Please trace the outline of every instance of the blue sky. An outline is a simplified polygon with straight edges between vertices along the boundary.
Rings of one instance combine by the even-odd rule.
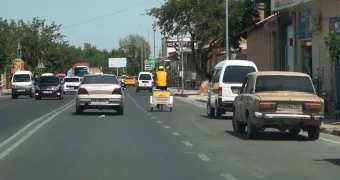
[[[81,46],[86,42],[91,43],[101,49],[105,49],[118,48],[120,38],[133,34],[139,34],[143,36],[148,40],[147,29],[150,34],[150,43],[152,51],[153,49],[153,33],[152,29],[153,17],[143,16],[139,14],[145,13],[147,9],[155,7],[160,7],[163,0],[93,0],[22,0],[0,0],[1,4],[0,9],[0,17],[8,19],[22,19],[26,21],[30,20],[34,17],[39,17],[40,19],[44,19],[49,23],[54,21],[58,24],[62,24],[64,27],[73,25],[109,14],[115,13],[115,14],[96,20],[60,30],[62,33],[67,36],[66,38],[72,45]],[[161,36],[158,29],[156,32],[156,56],[161,46]],[[145,3],[136,7],[131,7],[144,2]],[[122,12],[116,13],[115,12],[123,10],[129,8],[129,9]]]

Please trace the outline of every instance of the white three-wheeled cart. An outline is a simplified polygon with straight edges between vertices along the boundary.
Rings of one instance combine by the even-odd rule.
[[[170,112],[172,112],[173,104],[173,95],[172,97],[170,91],[166,90],[161,90],[155,89],[152,96],[150,96],[150,101],[151,111],[153,111],[154,107],[156,107],[158,105],[160,106],[160,110],[163,111],[163,106],[165,105],[170,108]]]

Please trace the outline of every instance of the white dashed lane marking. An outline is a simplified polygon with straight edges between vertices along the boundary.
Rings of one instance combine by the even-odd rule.
[[[220,174],[224,179],[229,180],[238,180],[230,174]]]
[[[171,127],[167,126],[164,126],[165,129],[169,129]]]
[[[211,161],[211,159],[207,156],[204,154],[197,154],[201,160],[202,159],[204,161]]]
[[[152,119],[156,119],[156,117],[152,117]]]
[[[164,123],[161,121],[157,121],[157,123]]]
[[[181,135],[177,132],[172,132],[173,135],[177,136]]]
[[[188,141],[181,141],[187,146],[193,146],[193,144]]]

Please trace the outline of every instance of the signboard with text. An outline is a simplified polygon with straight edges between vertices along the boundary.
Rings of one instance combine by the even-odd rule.
[[[297,5],[303,2],[303,0],[271,0],[271,10],[274,11],[282,10],[283,9],[292,7]]]
[[[126,66],[127,61],[126,58],[109,58],[109,63],[108,61],[109,68],[125,68]]]

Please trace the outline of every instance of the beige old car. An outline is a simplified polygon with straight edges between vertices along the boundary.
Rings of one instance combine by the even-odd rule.
[[[244,133],[247,126],[247,137],[250,139],[255,137],[258,131],[263,131],[267,128],[276,128],[283,132],[287,130],[292,134],[295,135],[299,134],[301,130],[308,131],[308,135],[309,139],[314,140],[318,139],[320,134],[320,128],[324,115],[324,100],[316,95],[315,90],[309,75],[302,73],[278,71],[263,71],[248,74],[245,79],[241,90],[239,94],[235,99],[234,103],[233,128],[236,133]]]

